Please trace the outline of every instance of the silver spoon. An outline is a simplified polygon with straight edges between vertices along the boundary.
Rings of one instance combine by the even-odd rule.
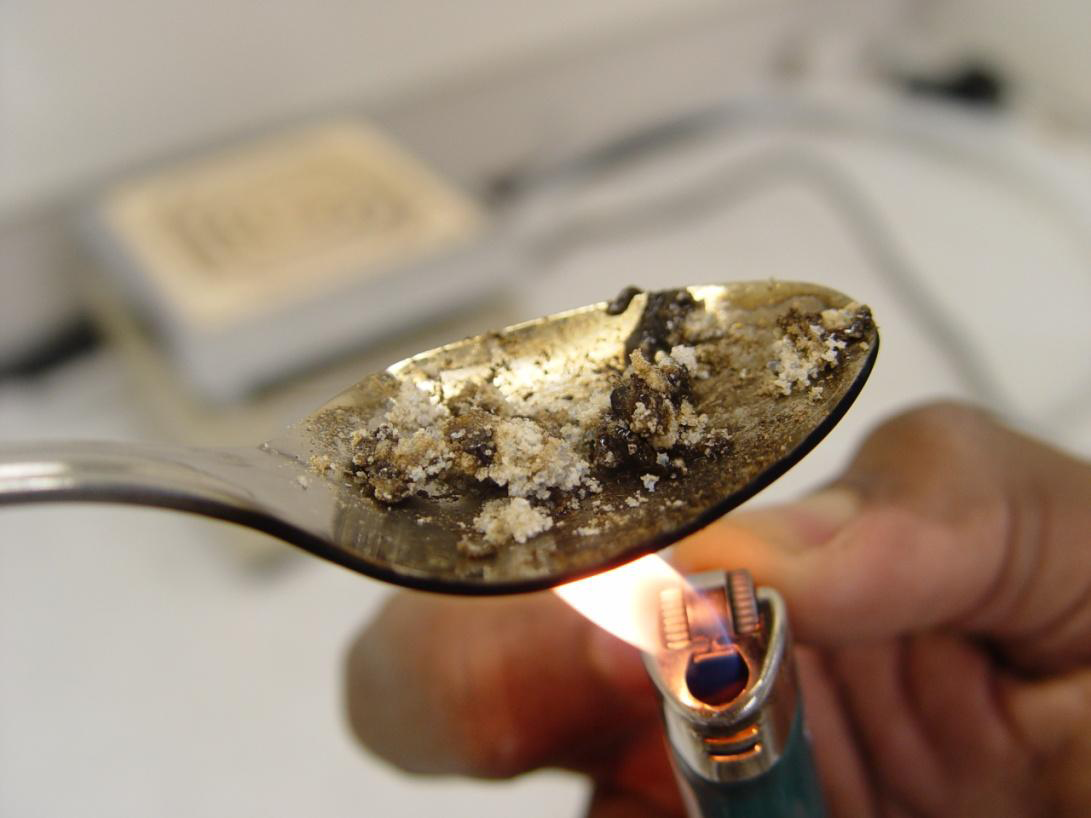
[[[0,505],[68,501],[112,502],[173,509],[221,519],[260,530],[355,571],[401,585],[442,592],[488,594],[536,590],[603,570],[673,543],[751,497],[797,462],[835,425],[857,396],[874,363],[879,337],[871,321],[857,328],[855,340],[836,352],[837,365],[815,375],[814,383],[775,384],[773,343],[782,336],[786,315],[816,315],[851,303],[844,295],[819,286],[767,281],[686,288],[707,310],[728,316],[729,335],[714,342],[723,353],[723,364],[693,384],[697,409],[731,434],[731,444],[722,455],[692,462],[686,474],[659,481],[655,491],[641,491],[640,474],[621,471],[606,478],[595,509],[588,502],[550,530],[486,556],[469,556],[457,543],[473,536],[471,521],[497,489],[484,484],[455,498],[414,497],[392,506],[371,499],[345,470],[350,432],[384,411],[403,380],[442,380],[448,389],[503,369],[502,390],[532,391],[607,366],[621,367],[624,349],[664,329],[653,320],[656,299],[644,294],[561,313],[424,352],[363,379],[271,441],[256,448],[208,449],[106,442],[28,444],[0,447]],[[315,469],[315,457],[328,459],[331,469]],[[641,501],[630,509],[630,496]]]

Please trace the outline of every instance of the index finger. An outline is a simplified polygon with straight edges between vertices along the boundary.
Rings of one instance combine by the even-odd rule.
[[[939,626],[991,639],[1022,664],[1044,670],[1071,665],[1091,657],[1091,514],[1091,466],[1007,429],[979,411],[953,406],[938,406],[910,412],[883,425],[865,443],[835,489],[794,507],[735,516],[703,531],[678,547],[675,558],[685,571],[737,565],[749,567],[758,579],[778,587],[788,600],[796,632],[804,641],[831,644],[893,636]]]

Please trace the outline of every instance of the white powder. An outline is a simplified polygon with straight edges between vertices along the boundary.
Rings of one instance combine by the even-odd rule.
[[[450,413],[446,406],[434,401],[430,393],[412,381],[406,380],[401,383],[397,396],[391,402],[390,407],[385,416],[385,421],[397,429],[407,431],[411,431],[434,424],[440,419],[448,417]]]
[[[709,419],[706,414],[698,415],[688,400],[683,400],[679,409],[678,418],[678,424],[679,430],[678,437],[686,446],[697,446],[706,438]]]
[[[791,394],[794,386],[806,387],[817,373],[817,362],[812,354],[808,354],[798,348],[791,338],[786,336],[773,343],[772,350],[775,357],[773,363],[776,374],[774,385],[786,396]]]
[[[546,434],[540,425],[525,417],[500,421],[495,428],[495,456],[493,462],[476,474],[478,480],[491,479],[499,485],[507,487],[509,495],[516,497],[534,496],[543,499],[548,498],[550,489],[573,490],[589,475],[590,465],[566,440]]]
[[[408,471],[411,480],[416,483],[424,482],[427,478],[441,474],[450,464],[452,455],[439,429],[432,427],[428,428],[420,428],[408,435],[403,437],[394,445],[392,456],[403,462],[411,462],[415,464]]]
[[[836,364],[839,360],[839,352],[847,347],[847,343],[843,340],[833,337],[826,337],[824,341],[826,349],[822,356],[823,360],[832,364]]]
[[[849,327],[855,319],[862,306],[858,303],[854,301],[848,304],[844,307],[839,309],[829,309],[823,310],[820,314],[823,327],[828,331],[832,331],[843,330]]]
[[[660,479],[657,475],[651,474],[644,474],[640,478],[646,490],[654,493],[656,484]]]
[[[494,547],[512,541],[523,543],[532,537],[553,527],[553,519],[540,509],[533,507],[527,499],[520,497],[492,500],[485,503],[480,513],[474,520],[474,528],[483,535],[485,543]]]
[[[669,357],[684,367],[691,373],[696,373],[698,368],[698,364],[696,356],[696,350],[691,346],[677,345],[671,348]]]
[[[724,324],[723,317],[718,313],[706,308],[705,310],[696,310],[691,312],[685,317],[682,328],[682,335],[685,340],[691,343],[697,343],[714,339],[722,336],[724,331]]]
[[[812,386],[812,382],[824,371],[831,369],[842,362],[842,352],[849,346],[845,332],[850,330],[864,308],[854,301],[842,308],[825,310],[820,313],[818,322],[790,326],[784,336],[774,341],[772,345],[773,359],[769,365],[774,374],[773,385],[785,396],[790,395],[795,388],[805,389]],[[821,394],[811,391],[812,397]]]

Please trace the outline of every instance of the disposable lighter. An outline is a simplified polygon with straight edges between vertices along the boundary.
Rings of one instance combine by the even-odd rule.
[[[644,654],[645,665],[660,695],[667,739],[687,809],[692,818],[822,818],[826,815],[813,758],[795,671],[785,604],[777,591],[763,587],[756,590],[747,571],[702,573],[688,578],[687,583],[661,589],[658,600],[661,650]]]

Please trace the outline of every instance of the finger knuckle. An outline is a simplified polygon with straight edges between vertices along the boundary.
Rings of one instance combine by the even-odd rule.
[[[973,407],[953,402],[937,402],[909,410],[884,422],[868,438],[861,451],[863,460],[879,460],[885,462],[895,457],[903,466],[915,466],[940,469],[957,462],[962,468],[977,466],[990,460],[995,453],[989,441],[994,437],[995,424],[987,413]]]
[[[893,418],[880,428],[878,434],[893,434],[914,439],[920,442],[944,448],[950,448],[979,437],[991,424],[988,415],[980,409],[955,402],[935,402],[911,409]]]
[[[492,649],[488,643],[471,643],[447,653],[436,671],[443,684],[434,687],[438,700],[435,710],[445,715],[447,738],[451,752],[462,772],[484,778],[507,778],[521,772],[530,750],[525,746],[518,716],[516,698],[509,693],[512,685],[510,669],[502,652]]]

